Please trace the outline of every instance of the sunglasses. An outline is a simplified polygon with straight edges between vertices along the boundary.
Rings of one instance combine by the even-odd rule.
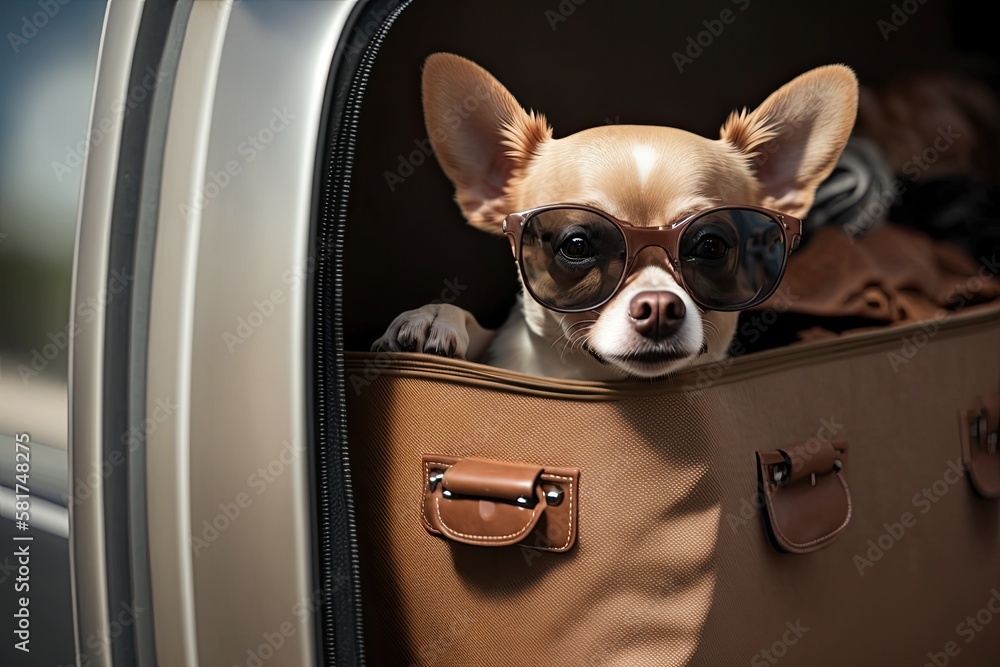
[[[784,272],[789,254],[799,244],[802,222],[797,218],[769,209],[741,205],[721,206],[700,211],[666,227],[636,227],[595,208],[573,204],[554,204],[508,215],[503,222],[503,233],[508,237],[528,294],[543,306],[558,312],[572,313],[593,310],[603,306],[622,288],[637,255],[646,247],[660,247],[667,253],[674,277],[702,310],[733,311],[747,309],[764,301],[774,292]]]

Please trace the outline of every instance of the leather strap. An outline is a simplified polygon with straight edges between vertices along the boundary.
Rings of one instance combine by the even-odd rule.
[[[532,499],[535,494],[536,481],[543,470],[542,466],[516,463],[507,463],[483,459],[461,459],[444,471],[443,488],[455,494],[490,498],[515,502],[520,498]]]
[[[549,551],[561,552],[569,550],[576,540],[579,470],[572,468],[554,467],[471,458],[461,459],[443,455],[432,454],[423,456],[423,523],[427,531],[434,535],[458,542],[480,546],[502,546],[517,545]]]
[[[1000,422],[1000,394],[983,398],[977,405],[960,413],[960,424],[962,459],[972,486],[980,496],[989,499],[1000,499]]]
[[[781,551],[799,554],[811,553],[832,544],[847,527],[852,513],[852,503],[844,471],[846,460],[846,440],[824,441],[814,438],[776,450],[757,452],[758,485],[766,507],[765,526],[773,544]]]

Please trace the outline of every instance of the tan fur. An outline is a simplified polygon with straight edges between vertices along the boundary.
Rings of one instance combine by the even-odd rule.
[[[675,128],[636,126],[604,126],[555,140],[543,116],[525,111],[499,81],[473,62],[450,54],[434,54],[426,62],[423,79],[425,120],[441,167],[456,186],[456,200],[472,226],[497,234],[506,214],[552,203],[588,204],[636,226],[667,226],[696,211],[720,204],[760,205],[803,218],[811,205],[816,186],[832,171],[853,126],[857,105],[857,81],[849,68],[838,65],[820,67],[800,76],[768,97],[756,110],[733,112],[721,128],[720,139],[712,140]],[[623,304],[641,289],[680,291],[665,253],[656,247],[640,253],[624,288],[599,313],[564,315],[549,311],[528,297],[493,341],[482,360],[512,369],[555,376],[599,379],[631,375],[658,376],[696,360],[705,345],[712,356],[724,356],[736,328],[736,313],[690,313],[691,327],[672,344],[685,353],[682,360],[654,369],[637,369],[625,361],[602,365],[581,349],[586,348],[606,359],[648,349],[650,344],[630,332]],[[396,342],[387,334],[375,346],[391,349]],[[449,321],[462,320],[456,313]]]
[[[798,77],[771,95],[754,112],[731,115],[722,130],[722,139],[749,158],[761,187],[760,205],[780,210],[797,217],[804,217],[811,206],[816,188],[832,171],[854,125],[858,101],[858,82],[852,71],[843,65],[830,65],[814,69]]]
[[[500,221],[507,213],[502,197],[506,183],[528,163],[538,146],[550,139],[552,132],[542,115],[527,113],[500,83],[485,70],[468,60],[448,54],[433,54],[426,62],[422,83],[424,115],[439,163],[456,186],[456,200],[471,224],[486,230],[499,232]]]

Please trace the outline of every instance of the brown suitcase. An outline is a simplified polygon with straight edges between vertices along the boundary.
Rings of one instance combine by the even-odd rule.
[[[792,346],[702,366],[654,384],[557,381],[425,355],[349,353],[346,360],[349,434],[361,555],[366,643],[371,665],[770,665],[990,665],[1000,657],[1000,600],[1000,460],[996,443],[1000,410],[1000,305],[986,305],[928,322]]]
[[[349,663],[362,642],[368,665],[504,666],[783,665],[797,666],[997,665],[1000,659],[1000,455],[996,454],[1000,384],[1000,304],[974,307],[933,321],[800,344],[702,366],[655,383],[561,382],[433,356],[340,351],[367,349],[397,314],[435,299],[467,308],[488,328],[501,324],[519,287],[508,246],[463,224],[446,179],[432,163],[419,103],[418,63],[435,50],[450,49],[502,70],[501,79],[560,122],[560,131],[609,123],[650,122],[715,133],[724,114],[835,53],[867,67],[866,77],[891,74],[897,62],[943,61],[947,7],[928,2],[900,40],[840,40],[877,17],[860,4],[805,22],[802,7],[753,5],[734,30],[693,67],[676,72],[671,53],[708,14],[698,3],[560,3],[559,14],[529,0],[511,3],[415,2],[375,1],[352,27],[333,116],[343,129],[332,144],[318,255],[319,411],[320,493],[341,510],[339,523],[319,521],[327,597],[336,603],[360,573],[364,633],[353,626],[355,606],[328,604],[322,618],[349,647],[337,660]],[[792,42],[770,39],[777,30],[807,36]],[[358,554],[349,540],[352,516],[358,529]],[[937,168],[965,154],[952,149]],[[349,455],[341,458],[345,422]]]

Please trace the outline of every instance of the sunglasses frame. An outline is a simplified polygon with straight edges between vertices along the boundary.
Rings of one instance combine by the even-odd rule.
[[[631,272],[635,259],[640,252],[650,247],[659,247],[666,252],[674,278],[701,309],[727,312],[745,310],[761,303],[772,295],[782,280],[788,261],[789,254],[797,248],[801,239],[802,221],[785,213],[757,206],[747,205],[725,205],[713,207],[696,212],[668,226],[652,227],[637,227],[597,208],[582,204],[562,203],[542,206],[507,215],[502,222],[502,230],[509,240],[525,289],[534,300],[546,308],[560,313],[575,313],[593,311],[605,305],[620,292]],[[556,209],[569,209],[586,211],[610,221],[622,234],[625,244],[626,258],[622,274],[615,288],[608,297],[595,305],[583,308],[559,308],[547,305],[535,294],[530,285],[524,265],[522,252],[523,231],[527,222],[539,214]],[[778,276],[770,290],[744,305],[727,308],[711,307],[704,304],[690,292],[684,282],[679,255],[680,240],[687,225],[714,212],[733,209],[751,211],[772,219],[781,230],[784,237],[784,255]]]

